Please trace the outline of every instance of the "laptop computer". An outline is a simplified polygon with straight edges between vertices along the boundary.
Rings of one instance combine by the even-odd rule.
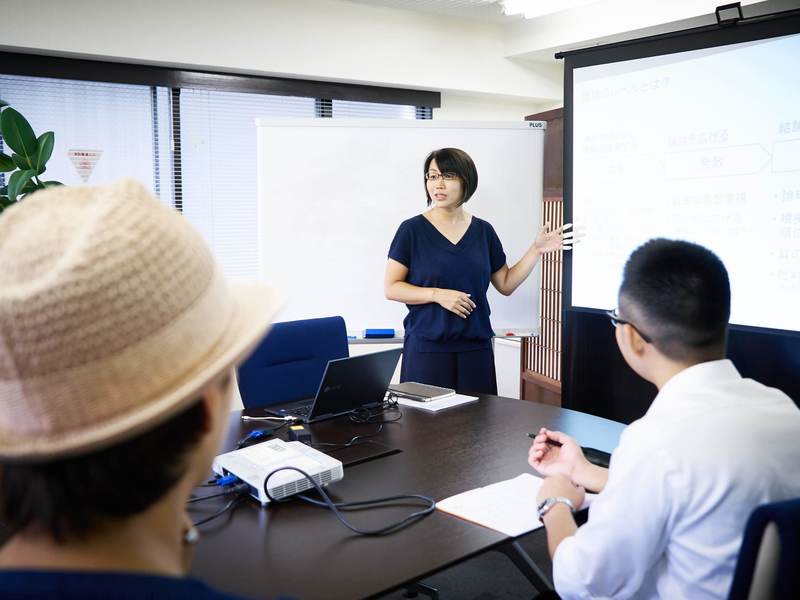
[[[265,408],[266,412],[278,416],[290,416],[295,417],[307,423],[319,421],[349,413],[358,408],[376,406],[382,402],[402,352],[402,348],[389,350],[333,360],[329,361],[315,397],[303,399],[284,404],[273,405]]]

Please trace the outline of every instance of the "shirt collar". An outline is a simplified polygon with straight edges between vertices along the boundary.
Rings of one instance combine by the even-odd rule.
[[[729,359],[724,359],[700,363],[687,368],[681,371],[668,380],[656,396],[647,412],[646,416],[670,413],[680,410],[681,399],[688,399],[700,389],[708,387],[712,385],[716,386],[725,381],[741,380],[742,378],[737,369]]]

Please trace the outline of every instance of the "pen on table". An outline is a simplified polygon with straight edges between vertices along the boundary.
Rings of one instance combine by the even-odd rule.
[[[558,447],[562,446],[562,444],[561,443],[551,439],[548,439],[546,444]],[[536,438],[539,434],[540,433],[530,432],[526,434],[529,438]]]

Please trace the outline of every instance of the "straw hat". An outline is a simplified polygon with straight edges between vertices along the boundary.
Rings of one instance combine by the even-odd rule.
[[[204,242],[182,216],[160,203],[135,181],[126,180],[104,187],[58,187],[36,193],[0,215],[0,460],[45,461],[101,449],[152,428],[197,400],[204,385],[243,359],[262,338],[283,300],[278,293],[260,285],[227,283]]]

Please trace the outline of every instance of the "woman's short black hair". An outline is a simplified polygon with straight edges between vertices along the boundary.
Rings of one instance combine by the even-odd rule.
[[[59,543],[88,534],[109,519],[125,518],[145,510],[166,494],[185,473],[188,465],[184,457],[199,441],[205,428],[206,412],[203,402],[198,400],[183,412],[153,429],[114,446],[85,455],[38,463],[23,463],[9,462],[0,464],[0,519],[10,536],[31,526],[39,527]]]
[[[696,363],[721,357],[724,353],[730,309],[730,285],[727,271],[721,260],[711,251],[697,244],[660,238],[648,241],[633,252],[624,267],[623,281],[619,293],[620,310],[624,317],[632,319],[641,330],[651,337],[656,348],[669,358]]]
[[[478,183],[478,177],[477,170],[473,161],[467,153],[457,148],[442,148],[431,152],[427,157],[424,164],[423,178],[428,172],[431,162],[435,159],[440,173],[453,172],[461,179],[464,194],[460,204],[466,203],[476,191]],[[427,200],[427,205],[431,206],[432,200],[427,189],[426,180],[422,179]]]

